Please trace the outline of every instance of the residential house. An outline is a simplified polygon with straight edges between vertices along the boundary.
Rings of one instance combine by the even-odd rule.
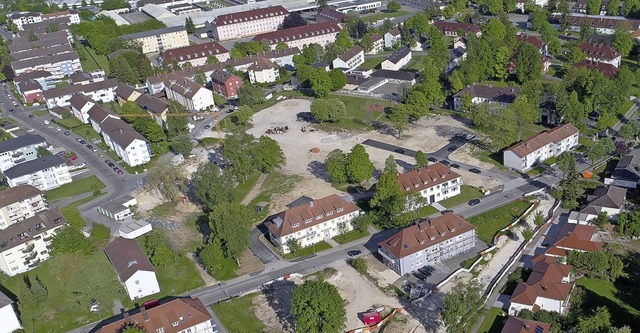
[[[401,33],[399,29],[392,29],[390,30],[384,34],[384,47],[389,49],[392,48],[399,43],[400,43],[401,39]]]
[[[592,70],[598,71],[602,73],[606,77],[610,79],[616,76],[618,72],[618,68],[611,64],[595,61],[585,59],[573,65],[578,68],[583,67]]]
[[[364,63],[364,50],[360,45],[355,45],[349,49],[332,61],[333,68],[341,69],[346,72],[348,72],[358,67]]]
[[[461,37],[465,35],[474,35],[480,38],[482,32],[479,26],[469,23],[464,23],[453,21],[438,20],[432,24],[445,36],[454,37]]]
[[[627,189],[611,185],[607,186],[600,186],[595,189],[592,195],[587,196],[586,204],[579,212],[584,218],[575,221],[586,224],[596,218],[601,213],[606,213],[609,218],[613,217],[614,218],[621,212],[625,204]]]
[[[585,0],[577,0],[571,9],[572,12],[575,13],[583,14],[587,14],[587,1]],[[607,9],[609,1],[610,0],[602,0],[600,3],[600,9],[598,13],[598,15],[599,15],[603,16],[607,14]]]
[[[76,72],[69,77],[69,80],[72,85],[84,85],[96,82],[100,82],[106,80],[106,74],[104,70],[100,69],[99,70],[95,70],[87,72],[88,71],[80,71]]]
[[[11,62],[11,67],[17,76],[18,75],[34,71],[47,71],[51,73],[53,78],[61,79],[66,76],[72,75],[74,73],[82,70],[79,56],[74,52],[64,53],[18,61]]]
[[[586,15],[574,13],[570,13],[567,17],[569,24],[568,30],[572,32],[580,32],[580,29],[583,24],[590,26],[597,34],[608,35],[613,35],[618,27],[623,28],[627,28],[633,35],[639,30],[640,24],[640,20],[626,18],[618,16],[610,16]],[[548,20],[556,30],[565,30],[562,27],[562,19],[563,15],[560,13],[556,13],[548,15]]]
[[[640,157],[637,151],[630,152],[632,153],[621,157],[611,175],[607,177],[605,177],[604,184],[613,185],[630,189],[636,189],[640,180]]]
[[[387,70],[381,69],[374,72],[371,75],[372,78],[383,78],[388,80],[388,82],[399,84],[407,84],[413,86],[417,82],[418,76],[416,73],[405,71],[400,71],[402,70],[397,71]]]
[[[542,162],[550,158],[559,156],[562,153],[572,149],[578,145],[579,129],[571,124],[562,124],[550,130],[542,132],[529,139],[522,141],[503,151],[503,165],[511,169],[517,170],[521,172],[525,172],[537,164]]]
[[[193,67],[205,65],[210,56],[216,58],[218,62],[224,62],[230,59],[230,55],[229,51],[217,42],[215,41],[205,43],[192,45],[165,51],[162,55],[162,62],[164,66],[172,65],[173,66],[177,65],[181,66],[186,63],[190,63]]]
[[[319,12],[317,13],[316,18],[316,22],[319,23],[325,22],[329,22],[337,24],[342,24],[346,22],[347,15],[343,13],[339,12],[332,8],[327,6]]]
[[[395,71],[399,70],[407,65],[412,58],[412,53],[410,47],[404,46],[394,52],[385,59],[381,64],[381,69]]]
[[[526,282],[520,282],[513,293],[511,299],[509,311],[509,315],[516,315],[521,311],[526,309],[535,312],[542,310],[565,314],[569,306],[569,301],[571,292],[575,284],[570,281],[571,267],[557,262],[555,258],[551,257],[545,257],[536,263],[531,274]]]
[[[1,191],[0,194],[0,229],[4,229],[12,225],[31,217],[35,216],[35,214],[48,208],[42,191],[30,185],[21,185]]]
[[[197,112],[209,109],[215,108],[212,91],[203,87],[191,80],[180,76],[174,72],[147,78],[147,87],[150,94],[155,94],[161,91],[164,91],[168,99],[179,103],[191,112]]]
[[[357,206],[343,197],[334,194],[323,198],[301,203],[275,215],[265,222],[271,242],[281,251],[286,254],[290,252],[290,245],[292,241],[297,241],[300,246],[306,247],[349,231],[353,230],[353,220],[362,213]]]
[[[40,47],[28,50],[24,50],[18,53],[12,53],[11,56],[14,62],[18,62],[32,59],[45,57],[49,57],[61,54],[69,53],[73,52],[73,49],[69,43],[66,43],[58,45],[44,48]]]
[[[39,157],[37,149],[41,147],[46,147],[47,143],[43,137],[37,134],[26,134],[13,139],[10,139],[0,142],[0,171],[3,172],[21,163],[31,161]]]
[[[134,42],[141,46],[144,54],[160,52],[190,45],[185,26],[174,26],[165,28],[141,32],[125,35],[119,37],[121,40]]]
[[[544,254],[547,256],[553,257],[566,258],[569,251],[592,252],[600,252],[603,248],[603,243],[599,241],[596,233],[597,229],[594,225],[590,225],[571,223],[565,223],[560,230],[553,245],[546,250]]]
[[[169,108],[169,104],[166,99],[160,98],[146,94],[142,94],[135,99],[135,103],[142,109],[146,111],[154,120],[157,123],[165,128],[166,128],[167,124],[167,113]]]
[[[96,103],[90,98],[86,96],[79,93],[74,93],[69,101],[71,109],[72,114],[80,121],[85,124],[89,124],[89,117],[88,112]]]
[[[95,82],[87,84],[81,84],[51,89],[43,92],[47,108],[51,109],[57,106],[64,107],[70,105],[70,100],[74,93],[79,93],[87,96],[96,102],[109,103],[115,101],[115,91],[119,84],[116,79],[109,79],[104,81]]]
[[[135,240],[127,239],[122,237],[118,237],[105,247],[104,252],[116,271],[119,280],[123,285],[131,300],[136,300],[160,292],[160,287],[157,281],[155,268]]]
[[[210,24],[212,31],[212,35],[216,40],[221,41],[257,35],[276,31],[281,27],[284,20],[289,14],[289,11],[280,5],[267,7],[238,12],[231,13],[217,16]]]
[[[236,98],[238,89],[242,87],[243,83],[242,78],[223,70],[214,70],[210,76],[213,91],[218,93],[226,98]]]
[[[376,54],[380,53],[384,51],[385,41],[383,37],[383,36],[376,34],[372,34],[371,36],[373,44],[372,50],[366,53],[369,54]]]
[[[58,18],[52,19],[46,22],[39,22],[31,23],[23,25],[24,31],[28,33],[32,32],[37,34],[40,33],[44,33],[48,31],[52,27],[56,27],[58,31],[65,31],[68,35],[72,35],[70,31],[70,18],[60,17],[62,18]]]
[[[378,244],[378,252],[386,265],[402,276],[423,267],[432,265],[461,254],[471,251],[476,246],[476,228],[458,215],[451,213],[447,213],[443,215],[421,221],[403,229],[389,238]]]
[[[136,90],[132,87],[126,84],[121,84],[116,88],[115,92],[117,101],[120,106],[121,106],[128,101],[134,102],[138,97],[142,95],[142,93]]]
[[[151,160],[151,153],[149,147],[148,141],[130,125],[108,110],[98,105],[96,105],[88,111],[90,122],[94,130],[102,136],[105,143],[111,149],[126,163],[132,167],[144,164]]]
[[[158,333],[218,333],[217,327],[212,318],[207,308],[198,298],[182,297],[144,305],[132,311],[122,314],[107,321],[96,329],[96,333],[120,333],[123,327],[135,323],[142,328],[145,332]]]
[[[249,78],[251,83],[272,83],[276,81],[280,78],[280,75],[278,67],[276,64],[265,58],[258,58],[248,69]]]
[[[595,62],[599,62],[609,64],[617,68],[621,65],[621,54],[611,47],[607,45],[601,44],[592,44],[587,42],[584,42],[578,45],[578,47],[585,55],[587,60]]]
[[[537,48],[542,56],[546,56],[549,54],[548,51],[548,44],[543,41],[540,37],[526,34],[523,33],[516,36],[518,42],[527,43],[532,45]]]
[[[67,18],[70,24],[80,23],[80,18],[78,12],[74,10],[68,10],[64,11],[56,12],[44,14],[39,12],[26,12],[9,14],[8,17],[16,26],[18,30],[22,31],[26,30],[25,27],[31,24],[43,22],[48,23],[48,21],[57,19],[62,18]]]
[[[34,72],[24,73],[13,78],[18,93],[22,96],[25,103],[29,103],[44,102],[43,91],[54,88],[56,80],[50,72],[44,71],[32,71]]]
[[[0,230],[0,270],[6,274],[12,276],[29,271],[50,258],[50,254],[52,241],[55,234],[58,230],[67,225],[65,218],[56,210],[44,210],[37,213],[33,216]],[[3,320],[0,330],[5,329],[7,326]]]
[[[463,183],[460,175],[441,163],[436,163],[416,169],[398,175],[397,179],[404,193],[411,196],[407,207],[411,210],[436,202],[447,199],[459,194]]]
[[[463,111],[464,103],[464,99],[467,94],[470,98],[470,104],[475,105],[482,103],[495,103],[504,107],[509,105],[514,102],[516,95],[520,92],[520,88],[509,86],[503,88],[495,87],[491,85],[480,85],[475,83],[468,86],[453,96],[454,102],[454,110],[459,111]]]
[[[0,320],[3,324],[0,329],[0,333],[11,333],[22,328],[16,312],[17,306],[14,309],[14,301],[4,294],[5,293],[0,292]]]
[[[551,326],[550,324],[532,320],[515,317],[509,317],[500,333],[551,333]]]
[[[47,155],[22,163],[4,171],[7,183],[10,187],[14,187],[22,185],[31,185],[43,191],[50,190],[59,187],[72,181],[68,166],[63,158],[55,155]]]
[[[445,73],[449,73],[454,69],[458,67],[462,61],[464,61],[467,57],[467,52],[466,48],[462,47],[458,47],[453,49],[449,51],[449,63],[448,63],[446,68],[445,69]]]
[[[302,49],[304,45],[309,45],[314,43],[325,47],[329,44],[335,42],[338,34],[341,30],[339,26],[334,23],[328,22],[323,22],[301,26],[260,34],[254,37],[253,40],[259,42],[266,41],[272,50],[276,49],[277,44],[282,42],[286,43],[289,48],[294,48],[296,47]]]
[[[105,204],[97,207],[97,210],[104,215],[116,221],[121,221],[128,217],[132,216],[133,212],[131,211],[130,207],[135,206],[137,202],[135,198],[129,195],[125,195],[112,200]]]
[[[66,31],[58,31],[49,33],[45,32],[41,33],[33,33],[39,39],[35,40],[30,40],[29,37],[30,34],[24,33],[19,36],[12,38],[12,43],[7,47],[12,57],[16,56],[20,53],[25,52],[29,53],[37,49],[46,49],[63,45],[70,45],[72,38],[71,39]]]

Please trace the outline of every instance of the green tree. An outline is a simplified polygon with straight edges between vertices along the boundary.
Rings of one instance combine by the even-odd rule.
[[[618,16],[620,9],[620,0],[610,0],[607,5],[607,11],[606,15],[613,16]]]
[[[363,258],[359,257],[359,258],[352,259],[350,263],[353,268],[361,274],[365,275],[368,271],[368,266],[366,260]]]
[[[396,0],[392,0],[387,4],[387,8],[389,12],[396,12],[400,10],[401,9],[401,5]]]
[[[501,108],[485,104],[477,105],[471,117],[475,128],[480,132],[486,135],[491,140],[491,144],[494,149],[500,149],[516,141],[517,135],[516,117],[512,108]]]
[[[364,147],[360,144],[356,144],[352,149],[350,153],[346,157],[346,171],[347,177],[351,183],[359,183],[363,181],[368,180],[373,174],[374,168],[373,164],[370,160],[369,156]]]
[[[586,56],[582,50],[576,46],[572,46],[567,54],[567,63],[573,65],[586,58]]]
[[[521,232],[523,237],[525,241],[528,241],[532,239],[535,233],[534,232],[530,227],[525,227]]]
[[[286,244],[288,248],[290,253],[295,254],[299,251],[302,247],[298,239],[294,238],[290,238],[287,242]]]
[[[336,46],[336,50],[339,54],[344,52],[353,46],[353,44],[350,38],[349,33],[347,29],[342,29],[344,30],[341,30],[336,39],[334,43],[335,48]]]
[[[539,52],[537,48],[531,44],[527,43],[519,43],[516,48],[515,54],[516,70],[516,77],[520,83],[541,79],[542,74],[542,64]]]
[[[216,276],[218,272],[222,271],[224,260],[225,260],[224,253],[220,244],[220,241],[216,239],[211,239],[208,244],[204,245],[198,252],[198,256],[203,266],[209,275]]]
[[[383,173],[387,173],[395,175],[398,171],[397,170],[397,163],[395,158],[393,155],[389,155],[385,161],[385,166],[383,170]]]
[[[580,190],[578,181],[579,179],[579,175],[576,169],[576,163],[575,158],[570,158],[566,160],[567,164],[563,167],[566,171],[563,170],[563,181],[561,182],[562,190],[561,194],[563,201],[563,207],[567,209],[574,209],[577,205],[577,201]]]
[[[633,39],[627,27],[623,25],[624,26],[616,28],[611,45],[615,49],[624,57],[628,56],[631,51],[633,47]]]
[[[243,251],[247,248],[249,241],[249,236],[251,228],[252,215],[249,208],[238,203],[225,202],[215,206],[209,215],[210,224],[213,236],[220,241],[223,250],[226,256],[235,259],[238,264],[240,264],[239,259]]]
[[[109,77],[118,79],[118,80],[129,84],[134,85],[138,82],[138,78],[136,74],[122,55],[119,55],[110,59],[109,60],[109,68],[110,70]]]
[[[260,105],[266,101],[265,94],[264,90],[258,86],[249,84],[246,84],[238,89],[238,99],[240,105],[245,105],[251,107],[255,106]]]
[[[605,306],[597,307],[591,316],[578,318],[578,333],[591,333],[608,332],[611,325],[610,320],[610,314],[608,310]]]
[[[538,227],[544,224],[545,220],[544,215],[539,211],[538,210],[534,216],[534,224],[537,228]]]
[[[591,161],[592,166],[597,160],[602,158],[606,155],[615,152],[615,146],[613,142],[608,138],[604,138],[599,140],[594,144],[587,148],[587,153],[588,157]]]
[[[402,195],[402,189],[396,177],[396,173],[383,173],[380,177],[379,181],[376,185],[376,190],[374,195],[369,203],[372,208],[381,207],[395,200]]]
[[[148,171],[145,180],[145,190],[156,190],[161,194],[163,198],[172,202],[176,202],[178,201],[183,188],[186,188],[186,176],[184,172],[181,168],[156,165]]]
[[[252,109],[249,106],[243,105],[238,108],[238,109],[233,115],[233,122],[238,125],[242,126],[246,126],[251,124],[253,113]]]
[[[104,10],[112,10],[124,8],[131,8],[131,6],[124,0],[103,0],[105,1],[101,4],[101,8]],[[82,6],[86,6],[86,4]]]
[[[315,97],[319,98],[326,97],[332,90],[334,86],[334,83],[329,73],[322,69],[314,71],[309,79],[309,83],[310,87],[313,92]]]
[[[285,156],[281,148],[278,144],[277,141],[267,136],[262,135],[259,139],[254,151],[255,159],[255,166],[264,172],[272,172],[276,168],[283,166],[286,162]]]
[[[281,42],[277,43],[275,50],[278,51],[283,51],[289,49],[288,45],[284,42]]]
[[[428,160],[425,154],[420,150],[419,149],[416,153],[415,159],[416,161],[416,166],[417,168],[421,168],[427,166],[428,166]]]
[[[343,184],[347,182],[346,163],[346,155],[339,149],[335,149],[329,153],[325,162],[325,169],[333,184]]]
[[[204,207],[207,210],[211,211],[217,206],[221,204],[230,202],[233,196],[233,191],[234,185],[227,172],[220,173],[220,169],[215,165],[211,163],[203,163],[198,168],[196,173],[194,173],[192,181],[193,186],[196,197]]]
[[[296,331],[310,333],[341,333],[345,326],[346,316],[346,312],[344,306],[344,301],[340,296],[336,287],[324,281],[312,280],[307,280],[301,285],[296,286],[293,291],[291,302],[291,313],[294,317],[296,321]]]
[[[511,104],[510,109],[511,107],[515,116],[515,122],[517,130],[517,141],[521,140],[523,131],[529,126],[536,123],[540,122],[540,108],[536,105],[534,105],[530,102],[528,100],[526,96],[521,94],[521,95],[516,96],[514,103]]]
[[[85,256],[92,254],[94,250],[94,246],[89,239],[85,237],[77,227],[68,226],[57,231],[52,242],[53,253],[74,254]]]
[[[181,135],[174,137],[171,142],[171,147],[176,153],[181,154],[186,157],[190,155],[191,151],[193,148],[193,144],[189,135]]]
[[[373,50],[374,44],[373,40],[372,35],[371,33],[368,33],[364,35],[360,42],[360,45],[364,50],[367,53]]]
[[[586,0],[586,11],[588,15],[599,15],[602,4],[602,0]]]
[[[591,220],[592,223],[601,228],[610,220],[606,211],[601,211],[597,216],[597,217]]]
[[[342,70],[335,68],[337,69],[332,69],[329,73],[329,78],[330,76],[332,82],[332,86],[331,90],[336,91],[343,88],[346,85],[347,81],[346,75]]]
[[[392,107],[391,113],[387,115],[388,118],[398,133],[398,136],[401,137],[403,131],[407,128],[408,124],[407,124],[410,112],[409,107],[404,104],[397,104]]]
[[[340,100],[336,99],[317,99],[312,102],[311,107],[311,113],[318,121],[323,122],[338,122],[346,117],[346,107],[344,103]]]
[[[482,289],[475,280],[467,284],[458,282],[445,297],[442,309],[442,318],[445,324],[447,333],[470,332],[472,328],[480,316],[484,301],[482,297]]]
[[[185,27],[188,34],[195,34],[196,30],[196,27],[191,17],[187,17],[185,20]]]
[[[165,267],[174,263],[175,263],[175,259],[173,251],[169,247],[167,243],[163,243],[158,246],[153,252],[150,258],[151,262],[156,266],[160,266]]]
[[[567,151],[565,151],[559,155],[557,159],[556,164],[558,167],[563,173],[563,180],[565,175],[569,172],[570,172],[572,167],[575,166],[576,160],[575,162],[575,157],[571,152]]]
[[[206,64],[214,64],[219,63],[219,59],[215,56],[213,55],[209,55],[206,60]]]

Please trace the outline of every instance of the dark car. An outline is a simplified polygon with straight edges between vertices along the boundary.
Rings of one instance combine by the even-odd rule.
[[[427,276],[427,277],[430,276],[435,269],[436,268],[434,268],[430,266],[425,266],[420,268],[419,267],[418,271],[423,274]]]
[[[453,152],[453,151],[457,150],[457,146],[453,145],[451,146],[447,149],[449,152]]]
[[[212,127],[210,125],[206,125],[205,124],[204,129],[209,129]]]
[[[31,114],[30,116],[29,114],[29,118],[35,118],[35,115]]]
[[[415,271],[411,273],[413,274],[413,275],[420,280],[424,281],[425,279],[426,281],[427,277],[429,277],[424,274],[418,271]]]
[[[435,157],[428,157],[427,161],[428,160],[430,162],[434,163],[438,161]]]
[[[91,144],[87,144],[86,147],[89,149],[94,149],[94,148]]]
[[[452,213],[453,211],[454,210],[446,209],[447,210],[443,210],[439,212],[443,215],[448,213]]]
[[[15,109],[9,109],[9,112],[13,112],[12,113],[16,111]]]
[[[405,155],[406,154],[406,150],[402,148],[398,148],[394,150],[394,152]]]
[[[447,160],[441,160],[440,163],[446,166],[450,166],[451,163]]]
[[[359,250],[351,250],[347,252],[348,255],[352,257],[361,254],[361,251]]]
[[[455,163],[454,163],[450,165],[450,167],[455,168],[460,168],[460,165]]]
[[[79,143],[84,144],[86,144],[86,141],[82,139],[79,141]]]
[[[108,159],[104,161],[106,162],[105,163],[108,165],[112,165],[113,163]]]
[[[469,169],[469,171],[476,174],[480,174],[482,172],[478,169],[476,168],[473,168]]]
[[[65,131],[64,134],[65,136],[69,136],[70,134],[70,132],[69,131]]]
[[[118,169],[117,170],[116,172],[121,175],[124,173],[122,170]]]
[[[469,201],[468,204],[470,206],[474,206],[480,203],[480,199],[473,199]]]
[[[65,155],[65,151],[61,151],[59,152],[58,152],[54,155],[59,156],[63,156]]]

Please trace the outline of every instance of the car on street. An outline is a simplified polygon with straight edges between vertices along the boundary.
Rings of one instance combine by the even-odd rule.
[[[57,131],[61,131],[62,130],[61,127],[57,127],[56,129]]]
[[[480,199],[473,199],[469,201],[468,204],[470,206],[474,206],[480,203]]]
[[[0,101],[0,105],[5,105],[5,102],[4,101]]]
[[[205,124],[204,129],[209,129],[212,127],[210,125],[206,125]]]
[[[70,134],[70,132],[69,131],[65,131],[64,134],[65,136],[69,136]]]
[[[476,168],[472,168],[468,170],[470,171],[469,172],[475,173],[476,174],[480,174],[481,172],[482,171]]]
[[[58,152],[54,155],[59,156],[64,156],[65,152],[66,151],[61,151],[59,152]]]
[[[446,209],[439,212],[443,215],[448,213],[452,213],[453,211],[454,210]]]
[[[120,169],[116,167],[112,169],[117,173],[121,175],[123,174],[123,171]]]
[[[15,112],[15,109],[9,109],[9,113],[10,111],[11,113]]]
[[[422,281],[424,281],[429,277],[424,274],[418,271],[415,271],[411,273],[417,278]]]
[[[394,152],[404,155],[406,154],[406,150],[402,148],[398,148],[394,150]]]
[[[427,277],[432,275],[433,271],[436,269],[430,266],[424,266],[420,268],[419,267],[418,271],[423,274],[427,276]]]
[[[453,145],[451,146],[447,149],[449,152],[453,152],[453,151],[457,150],[457,146]]]
[[[94,149],[94,146],[90,144],[86,144],[86,147],[91,150]]]
[[[352,257],[361,254],[361,251],[359,250],[351,250],[347,252],[348,255]]]
[[[466,134],[465,137],[466,140],[471,140],[475,138],[475,135],[471,134]]]
[[[450,166],[450,162],[447,160],[441,160],[440,163],[446,166]]]
[[[48,125],[51,123],[47,120],[44,120],[44,125]]]
[[[35,118],[35,115],[31,114],[27,117],[31,118]]]
[[[434,163],[438,161],[437,158],[433,157],[428,157],[427,161],[428,160],[430,162]]]
[[[30,128],[26,131],[29,132],[33,132],[36,131],[32,128]]]
[[[449,166],[452,168],[460,168],[460,165],[455,163],[454,163]]]
[[[81,139],[79,142],[80,143],[84,145],[85,143],[86,145],[86,141]]]

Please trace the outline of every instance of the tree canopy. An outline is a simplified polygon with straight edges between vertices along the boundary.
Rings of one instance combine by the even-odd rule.
[[[291,312],[296,321],[296,332],[319,333],[337,333],[342,332],[345,326],[346,316],[346,312],[344,306],[344,301],[334,286],[324,281],[313,280],[309,280],[294,288],[291,303]]]

